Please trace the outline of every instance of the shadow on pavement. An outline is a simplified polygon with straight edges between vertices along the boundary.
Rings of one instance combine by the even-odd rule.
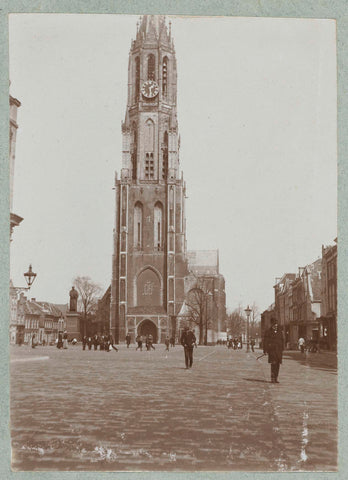
[[[322,370],[334,373],[337,373],[337,355],[331,352],[313,353],[308,352],[304,353],[297,351],[283,351],[283,359],[290,359],[295,361],[301,364],[318,370]]]
[[[243,380],[255,382],[267,383],[271,383],[270,381],[259,379],[243,378]]]

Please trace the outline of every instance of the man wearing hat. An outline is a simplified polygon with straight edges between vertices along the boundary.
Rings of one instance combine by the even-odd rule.
[[[186,326],[185,326],[181,336],[181,344],[182,344],[184,348],[186,369],[191,368],[193,363],[193,348],[196,342],[196,338],[193,332]]]
[[[278,377],[280,365],[282,362],[282,354],[284,347],[284,343],[283,336],[277,321],[274,317],[271,320],[271,327],[266,330],[264,337],[263,346],[263,350],[264,354],[268,354],[268,361],[271,365],[271,383],[278,383]]]

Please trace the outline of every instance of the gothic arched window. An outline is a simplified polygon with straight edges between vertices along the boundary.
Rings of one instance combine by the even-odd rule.
[[[150,80],[155,80],[155,56],[152,54],[151,53],[148,57],[148,65],[147,74],[148,72],[147,79]]]
[[[131,160],[132,164],[132,179],[136,181],[137,175],[137,128],[135,122],[134,122],[132,126],[133,139],[132,140]]]
[[[153,121],[150,119],[148,119],[145,124],[144,140],[145,160],[145,178],[150,180],[155,178],[154,160],[154,156],[155,130]]]
[[[163,59],[162,68],[162,95],[165,96],[167,95],[168,79],[168,57],[165,56]]]
[[[165,131],[163,141],[163,145],[162,152],[163,150],[162,169],[162,177],[164,180],[167,176],[168,172],[168,133],[169,132]]]
[[[136,57],[135,60],[135,96],[134,100],[137,101],[139,97],[140,85],[140,61],[139,57]]]
[[[160,250],[162,250],[163,246],[163,207],[160,201],[155,204],[154,211],[154,245],[155,249]]]
[[[143,219],[143,207],[140,201],[135,204],[134,211],[134,226],[133,239],[134,239],[133,243],[134,247],[138,249],[142,249],[142,241]]]

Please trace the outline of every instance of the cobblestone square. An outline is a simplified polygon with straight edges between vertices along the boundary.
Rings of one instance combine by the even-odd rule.
[[[84,351],[79,345],[62,351],[52,347],[13,347],[11,354],[11,399],[12,465],[14,470],[154,471],[159,470],[195,471],[203,470],[226,471],[238,470],[263,471],[334,471],[337,467],[337,373],[336,355],[328,353],[303,355],[299,352],[285,352],[278,385],[269,383],[269,366],[265,357],[257,361],[260,350],[248,353],[243,350],[232,351],[223,346],[199,347],[194,350],[193,369],[185,370],[183,349],[179,345],[167,352],[163,345],[157,345],[155,351],[135,351],[133,344],[129,350],[121,345],[118,352]]]

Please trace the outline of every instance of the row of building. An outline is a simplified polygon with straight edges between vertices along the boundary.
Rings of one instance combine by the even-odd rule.
[[[40,344],[52,344],[58,339],[58,332],[63,331],[66,327],[66,314],[68,305],[57,305],[47,302],[40,302],[33,298],[30,300],[21,292],[19,299],[14,302],[11,306],[11,310],[15,310],[11,312],[10,331],[10,344],[29,344],[35,333],[35,340]]]
[[[334,351],[337,347],[337,238],[334,245],[328,246],[322,246],[322,256],[314,262],[303,267],[299,267],[297,273],[284,273],[281,278],[277,278],[274,286],[275,302],[261,314],[261,334],[270,326],[272,318],[276,318],[283,329],[286,348],[296,348],[298,340],[301,337],[319,344],[320,348]]]

